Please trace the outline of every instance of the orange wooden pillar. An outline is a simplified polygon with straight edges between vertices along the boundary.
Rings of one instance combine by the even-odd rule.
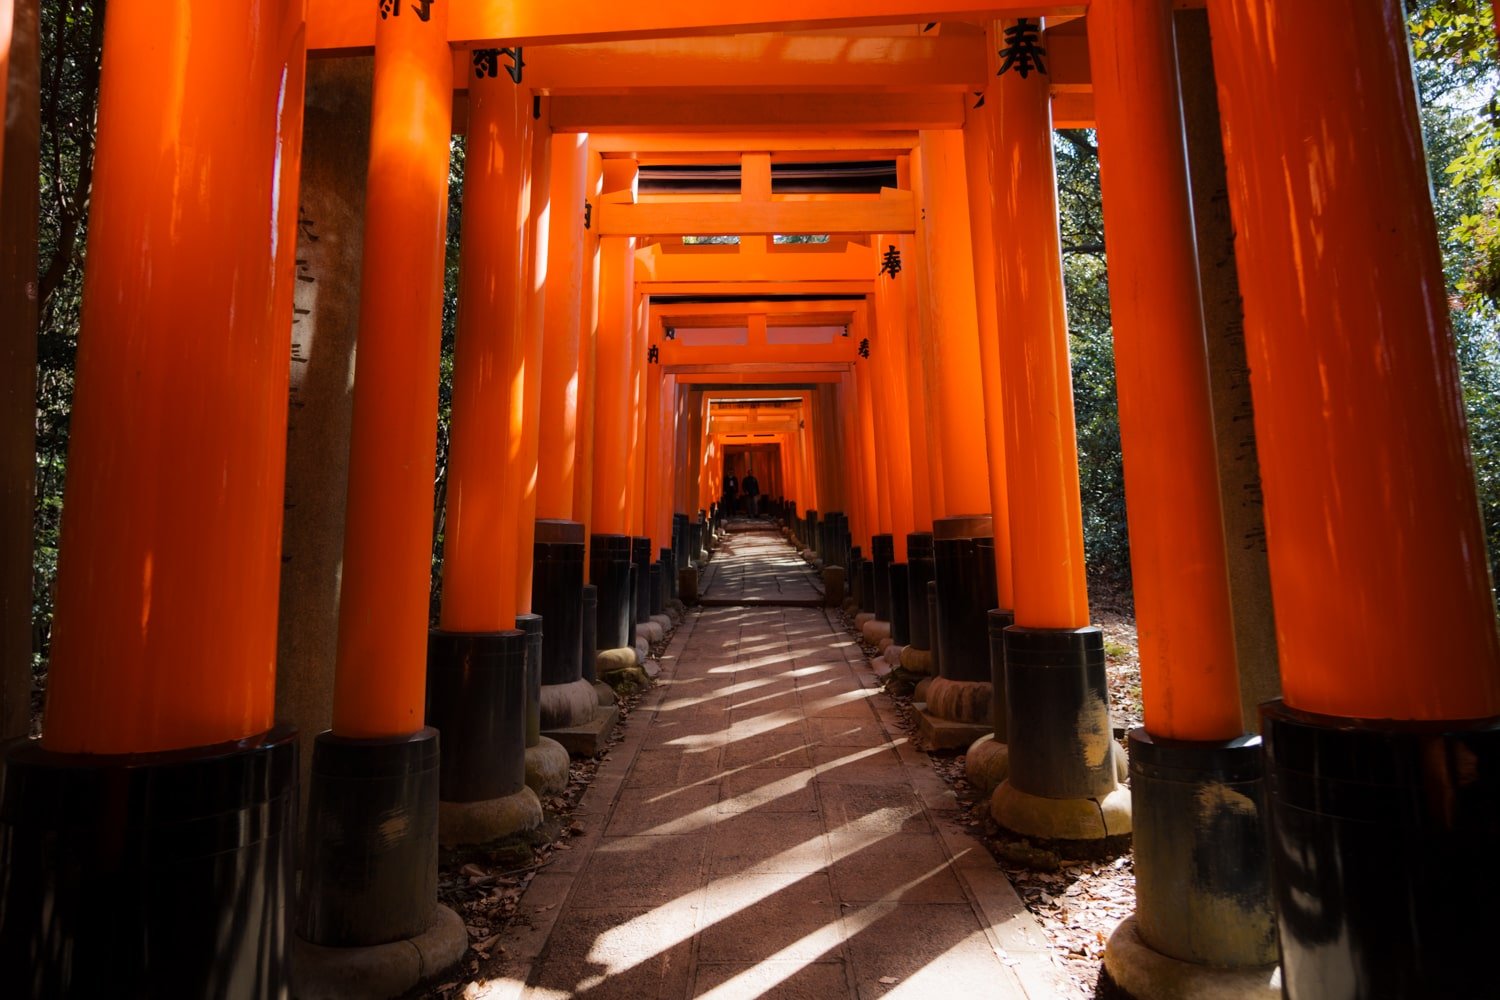
[[[1284,697],[1262,707],[1272,868],[1287,997],[1327,996],[1329,984],[1374,983],[1391,995],[1476,995],[1491,987],[1492,904],[1500,879],[1491,863],[1500,790],[1500,656],[1437,236],[1401,5],[1335,0],[1314,5],[1254,0],[1209,5],[1251,372]],[[1473,873],[1459,887],[1435,888],[1450,869]],[[1404,846],[1394,859],[1387,848],[1393,837]]]
[[[1092,841],[1130,831],[1129,794],[1116,783],[1116,747],[1103,735],[1111,731],[1101,629],[1089,626],[1075,434],[1052,143],[1049,78],[1032,65],[1011,65],[991,83],[987,102],[993,147],[994,232],[1006,235],[1005,252],[996,254],[997,314],[1006,318],[999,345],[1000,369],[1016,376],[1002,379],[1016,624],[1004,631],[1007,736],[1011,770],[992,798],[992,815],[1005,827],[1027,835]],[[1041,26],[1032,21],[994,25],[989,47],[998,51]]]
[[[322,945],[371,945],[424,933],[432,919],[434,887],[402,877],[407,866],[430,864],[437,847],[437,731],[425,727],[432,502],[454,60],[446,44],[446,9],[435,5],[426,21],[406,9],[377,19],[370,155],[366,199],[357,372],[353,406],[332,730],[315,743],[300,935]],[[359,894],[337,884],[345,864],[356,862],[371,874]],[[403,815],[400,837],[366,817]]]
[[[1208,360],[1171,0],[1100,0],[1092,6],[1088,25],[1098,131],[1133,581],[1139,633],[1146,726],[1129,733],[1137,877],[1135,918],[1113,939],[1115,956],[1133,956],[1128,940],[1218,977],[1222,969],[1272,966],[1277,958],[1262,830],[1259,740],[1244,739],[1235,649]],[[1204,922],[1196,915],[1228,907],[1239,915],[1235,922]],[[1216,804],[1215,793],[1231,782],[1239,793],[1233,803]],[[1204,868],[1204,857],[1219,858],[1218,871]]]
[[[575,492],[580,415],[581,338],[585,236],[582,214],[587,195],[587,135],[561,133],[551,136],[550,208],[548,226],[545,325],[545,346],[542,357],[541,409],[537,495],[537,516],[548,519],[576,519]]]
[[[997,609],[1010,612],[1014,605],[1014,586],[1011,560],[1008,488],[1006,474],[1003,391],[1001,385],[1004,376],[999,359],[1000,326],[997,313],[995,260],[998,250],[995,238],[990,130],[985,109],[970,107],[964,129],[965,173],[968,197],[980,368],[983,385],[983,409],[995,560]]]
[[[550,218],[551,134],[543,127],[535,127],[535,122],[548,116],[549,98],[530,98],[526,112],[531,120],[528,220],[524,253],[527,263],[525,324],[522,337],[513,345],[521,351],[518,359],[520,407],[513,406],[512,429],[518,435],[517,462],[508,481],[510,501],[506,506],[514,512],[516,555],[515,559],[516,613],[532,612],[533,553],[528,541],[534,538],[539,495],[539,454],[549,252]]]
[[[596,152],[585,151],[585,168],[584,232],[582,236],[582,275],[580,285],[577,402],[577,431],[573,488],[573,518],[585,525],[586,554],[590,543],[593,518],[594,470],[594,432],[596,360],[599,320],[599,268],[601,245],[594,220],[600,204],[602,184],[602,160]]]
[[[1177,740],[1228,740],[1242,733],[1204,327],[1170,0],[1129,3],[1105,0],[1093,6],[1089,26],[1099,135],[1120,417],[1146,728],[1151,734]]]
[[[295,893],[288,858],[297,830],[288,805],[297,800],[295,734],[273,721],[290,330],[304,81],[303,3],[227,0],[202,9],[116,4],[105,20],[98,134],[44,738],[6,748],[0,822],[0,961],[16,991],[29,995],[210,994],[220,990],[225,967],[261,969],[267,995],[287,991],[288,940],[261,928],[283,926]],[[132,941],[171,941],[169,949],[121,947],[122,926]],[[161,905],[159,872],[172,871],[172,905]],[[0,49],[10,52],[11,10],[4,11]],[[91,817],[86,837],[79,835],[79,816]]]
[[[590,579],[598,588],[598,641],[600,649],[623,648],[633,644],[634,624],[631,614],[631,486],[635,413],[633,401],[637,381],[632,356],[636,335],[636,297],[634,291],[634,239],[625,237],[605,237],[600,240],[599,269],[599,313],[593,383],[594,396],[593,483],[590,565]],[[612,160],[605,163],[605,198],[633,198],[636,168],[632,161]]]
[[[515,519],[524,476],[523,439],[525,365],[528,346],[527,236],[531,204],[529,182],[532,134],[530,103],[506,75],[496,78],[474,74],[469,83],[469,143],[466,156],[460,257],[458,329],[455,342],[447,513],[442,566],[441,628],[451,632],[495,632],[514,628],[519,605],[517,566],[521,552]]]
[[[872,364],[875,370],[881,402],[876,408],[884,460],[891,486],[891,522],[888,529],[893,536],[895,562],[905,562],[907,555],[907,536],[917,528],[913,508],[913,493],[918,487],[912,476],[910,427],[906,407],[893,405],[904,397],[909,374],[905,369],[907,336],[905,304],[901,276],[882,273],[875,283]],[[877,237],[877,246],[888,246],[887,237]]]
[[[924,130],[919,138],[920,170],[917,186],[929,325],[934,344],[926,360],[933,366],[932,386],[937,396],[929,401],[935,435],[929,446],[942,452],[943,505],[940,516],[989,515],[990,506],[984,421],[976,418],[977,404],[984,396],[978,337],[962,133],[956,130]]]

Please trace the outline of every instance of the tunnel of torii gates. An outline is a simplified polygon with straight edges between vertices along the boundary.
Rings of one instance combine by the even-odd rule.
[[[44,735],[8,746],[0,811],[0,977],[7,995],[271,996],[414,941],[434,955],[465,930],[435,899],[437,844],[481,841],[541,821],[537,794],[613,714],[590,682],[682,591],[717,540],[724,471],[755,469],[769,508],[827,577],[893,633],[912,672],[931,672],[922,723],[935,739],[985,734],[969,755],[993,769],[995,820],[1024,836],[1087,842],[1134,834],[1139,907],[1109,943],[1106,967],[1135,996],[1161,995],[1181,980],[1294,997],[1477,996],[1484,990],[1500,892],[1500,654],[1401,5],[1360,0],[1028,0],[763,0],[750,4],[410,0],[208,0],[109,4]],[[1097,127],[1145,720],[1117,753],[1107,704],[1102,636],[1087,607],[1052,129]],[[6,734],[25,732],[34,305],[18,288],[35,239],[35,0],[4,0],[11,46],[4,180],[6,291]],[[430,569],[451,136],[467,135],[438,625],[430,628]]]

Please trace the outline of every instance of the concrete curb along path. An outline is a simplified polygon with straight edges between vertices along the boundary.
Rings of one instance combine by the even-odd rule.
[[[1060,991],[1043,933],[981,843],[962,830],[956,798],[901,731],[894,706],[877,688],[857,644],[819,609],[740,607],[693,611],[678,628],[664,656],[661,683],[646,695],[574,815],[585,830],[533,880],[520,903],[502,979],[468,989],[465,997],[786,997],[977,996],[1046,1000]],[[729,539],[730,556],[740,537],[752,544],[765,538],[749,533]]]

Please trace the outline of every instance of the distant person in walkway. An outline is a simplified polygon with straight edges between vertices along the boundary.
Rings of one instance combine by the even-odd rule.
[[[723,484],[723,496],[722,505],[726,516],[732,516],[738,512],[739,481],[731,470],[726,469]]]
[[[746,498],[747,512],[751,518],[759,517],[759,485],[752,469],[748,469],[743,485],[743,490]]]

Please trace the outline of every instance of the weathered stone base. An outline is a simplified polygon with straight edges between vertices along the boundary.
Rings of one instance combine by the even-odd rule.
[[[597,706],[610,707],[618,704],[618,695],[606,682],[595,680],[592,685],[597,699]]]
[[[651,616],[650,620],[661,628],[663,636],[674,628],[674,623],[673,618],[668,614],[665,613]]]
[[[336,948],[314,945],[294,935],[292,949],[293,975],[297,1000],[383,1000],[404,995],[419,983],[434,978],[458,962],[468,947],[468,935],[462,920],[452,909],[435,904],[432,924],[418,937],[368,947]]]
[[[981,726],[984,733],[992,731],[991,705],[993,697],[993,684],[988,681],[958,681],[938,676],[928,689],[926,699],[928,711],[937,717],[954,722]]]
[[[892,667],[900,666],[903,650],[908,647],[895,645],[893,642],[882,650],[882,656],[885,662]]]
[[[635,640],[633,649],[636,659],[637,666],[644,663],[649,657],[649,644],[647,639],[638,635]]]
[[[1135,1000],[1276,1000],[1281,997],[1281,980],[1279,967],[1273,966],[1254,969],[1218,969],[1177,960],[1155,951],[1141,938],[1136,918],[1132,916],[1121,923],[1111,936],[1104,954],[1104,968],[1118,990]]]
[[[642,639],[648,644],[654,644],[661,641],[665,633],[663,627],[653,619],[646,622],[637,624],[635,628],[635,634],[637,641],[637,646]]]
[[[889,622],[871,618],[862,625],[861,629],[863,638],[868,644],[878,646],[881,640],[890,640],[891,626]]]
[[[526,748],[526,784],[539,796],[557,795],[566,789],[569,776],[569,754],[566,748],[553,739],[543,734],[537,745]]]
[[[480,844],[539,827],[543,820],[542,806],[536,792],[529,787],[523,787],[520,791],[497,799],[463,803],[439,801],[439,843],[445,847],[469,844]]]
[[[942,718],[931,711],[930,704],[918,704],[914,702],[919,734],[928,747],[937,750],[959,750],[966,749],[982,736],[990,732],[990,727],[986,724],[958,722]],[[929,685],[926,693],[930,699],[934,685]],[[923,684],[929,683],[924,679]]]
[[[925,706],[926,696],[935,678],[929,676],[923,678],[916,683],[911,697],[915,705]]]
[[[1128,788],[1117,787],[1102,799],[1054,799],[1031,795],[1018,790],[1007,780],[999,785],[991,798],[991,815],[1002,827],[1025,836],[1054,840],[1098,841],[1131,833],[1131,802]]]
[[[638,666],[637,652],[634,647],[619,647],[621,648],[599,650],[596,659],[596,677],[603,679],[611,673],[625,669]]]
[[[618,720],[619,713],[614,704],[597,706],[592,719],[580,725],[562,729],[547,730],[543,736],[561,745],[569,755],[584,757],[593,756],[603,749]]]
[[[1007,745],[997,741],[992,733],[980,738],[969,747],[965,759],[965,774],[969,783],[985,795],[990,795],[1008,775],[1009,754]]]
[[[597,704],[597,697],[591,682],[581,679],[569,683],[552,685],[543,684],[540,689],[540,705],[541,725],[543,729],[562,728],[577,725],[590,719]]]
[[[854,622],[855,627],[863,634],[864,626],[868,623],[875,620],[874,614],[870,612],[860,612],[855,615]]]
[[[909,645],[902,648],[900,664],[905,670],[911,673],[931,676],[936,675],[937,671],[932,652],[928,650],[920,649]]]

